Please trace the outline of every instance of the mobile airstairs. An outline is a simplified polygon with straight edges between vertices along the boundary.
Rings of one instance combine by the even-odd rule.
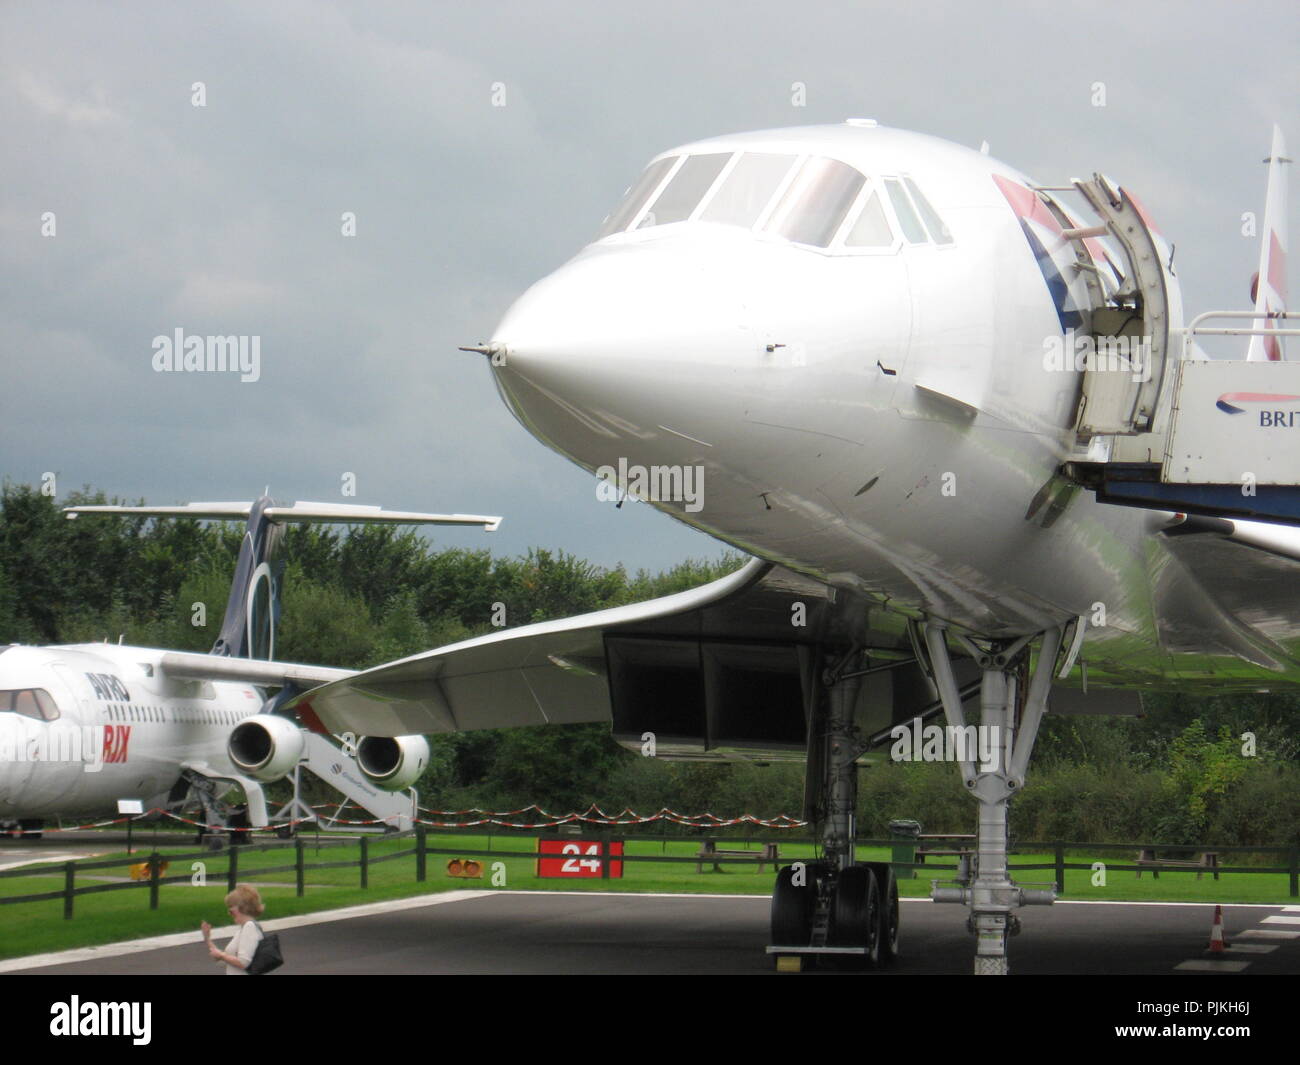
[[[1090,179],[1036,189],[1075,253],[1075,269],[1089,292],[1078,348],[1087,351],[1077,412],[1075,450],[1061,470],[1064,482],[1094,491],[1100,502],[1217,518],[1234,518],[1300,525],[1300,364],[1280,360],[1282,338],[1300,336],[1300,328],[1289,327],[1299,315],[1282,311],[1212,311],[1198,315],[1183,327],[1180,288],[1173,272],[1174,250],[1152,225],[1139,204],[1122,188],[1098,173]],[[1262,337],[1275,354],[1260,361],[1207,359],[1195,345],[1197,336]],[[1101,224],[1079,227],[1053,193],[1078,193]],[[1119,248],[1123,262],[1116,262],[1097,240],[1104,237]]]
[[[354,751],[335,743],[332,738],[307,730],[303,730],[303,755],[290,777],[293,788],[293,797],[270,817],[271,825],[278,825],[281,835],[289,836],[297,825],[308,821],[324,831],[406,831],[413,827],[418,812],[418,793],[414,787],[395,792],[386,791],[369,782],[359,768]],[[307,803],[303,796],[303,771],[309,772],[346,797],[331,816],[322,816]],[[339,816],[348,799],[370,813],[377,824],[340,823]]]

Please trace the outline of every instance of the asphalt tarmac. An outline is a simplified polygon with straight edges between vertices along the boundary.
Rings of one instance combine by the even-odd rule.
[[[263,921],[265,929],[279,931],[286,964],[276,975],[559,974],[773,974],[777,966],[767,953],[769,901],[761,897],[506,891],[463,891],[284,919]],[[1300,906],[1225,906],[1223,920],[1229,949],[1220,954],[1207,953],[1214,908],[1202,903],[1060,903],[1020,910],[1023,932],[1011,941],[1011,972],[1020,975],[1159,975],[1190,974],[1293,975],[1300,972]],[[197,933],[136,943],[0,963],[0,972],[63,975],[204,975],[220,971],[208,958]],[[903,900],[901,954],[896,964],[873,975],[970,974],[974,939],[966,932],[964,907]],[[221,943],[233,930],[217,930]]]

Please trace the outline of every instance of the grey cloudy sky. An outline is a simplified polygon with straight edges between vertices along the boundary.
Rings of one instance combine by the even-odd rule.
[[[268,482],[277,498],[339,500],[342,474],[357,475],[357,503],[504,514],[500,533],[438,532],[439,541],[515,553],[533,545],[569,550],[601,564],[656,568],[717,552],[718,544],[639,504],[616,510],[596,500],[591,477],[539,445],[505,410],[480,359],[455,348],[487,337],[515,296],[579,249],[648,158],[669,146],[711,134],[867,116],[975,146],[987,138],[993,154],[1045,182],[1103,170],[1133,187],[1174,242],[1187,310],[1245,306],[1258,246],[1240,235],[1241,213],[1262,210],[1264,157],[1275,120],[1300,151],[1299,10],[1293,2],[1024,4],[530,3],[11,3],[0,9],[0,263],[0,336],[4,366],[0,474],[27,483],[56,470],[60,493],[83,484],[154,502],[250,498]],[[188,333],[261,336],[261,381],[152,371],[152,339],[181,327]],[[357,236],[340,235],[342,212],[356,212]],[[41,236],[42,213],[56,213],[57,237]],[[207,107],[191,106],[191,84],[202,81]],[[793,83],[806,85],[806,106],[792,106]],[[1105,83],[1106,106],[1093,106],[1095,82]],[[493,106],[493,83],[505,85],[505,107]]]

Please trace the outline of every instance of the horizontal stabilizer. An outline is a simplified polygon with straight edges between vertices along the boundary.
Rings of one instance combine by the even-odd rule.
[[[421,524],[482,526],[486,531],[496,531],[502,519],[497,516],[386,511],[379,506],[312,502],[299,502],[287,507],[276,504],[267,494],[252,502],[193,503],[171,506],[83,505],[63,508],[69,520],[84,514],[184,518],[204,520],[245,520],[248,526],[242,541],[222,627],[210,655],[275,662],[275,632],[281,612],[279,588],[282,566],[274,558],[285,524]],[[258,683],[278,683],[274,680],[263,681],[248,677]],[[316,683],[340,679],[334,675]],[[198,676],[212,675],[201,671]]]

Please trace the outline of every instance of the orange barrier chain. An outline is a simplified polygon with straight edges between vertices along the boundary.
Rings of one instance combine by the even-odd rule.
[[[666,807],[654,814],[643,816],[628,808],[615,815],[608,815],[594,804],[583,813],[552,815],[535,804],[516,811],[494,812],[476,809],[452,811],[443,811],[421,808],[419,812],[441,818],[479,815],[467,820],[437,820],[426,818],[412,819],[415,824],[437,828],[463,828],[491,826],[531,830],[578,823],[618,827],[666,821],[688,827],[717,828],[746,825],[782,829],[806,827],[808,823],[782,814],[770,819],[759,818],[748,814],[733,818],[724,818],[714,814],[683,815]],[[231,826],[203,823],[160,808],[155,808],[141,814],[72,826],[43,829],[49,833],[72,831],[109,827],[142,820],[156,815],[198,828],[213,831],[232,831]],[[262,828],[238,828],[232,830],[243,833],[268,832],[314,823],[314,819],[298,818]],[[330,818],[332,824],[348,826],[374,826],[391,824],[387,819],[352,819]],[[539,819],[528,821],[508,820],[535,811]],[[323,804],[312,809],[321,809],[335,804]]]

